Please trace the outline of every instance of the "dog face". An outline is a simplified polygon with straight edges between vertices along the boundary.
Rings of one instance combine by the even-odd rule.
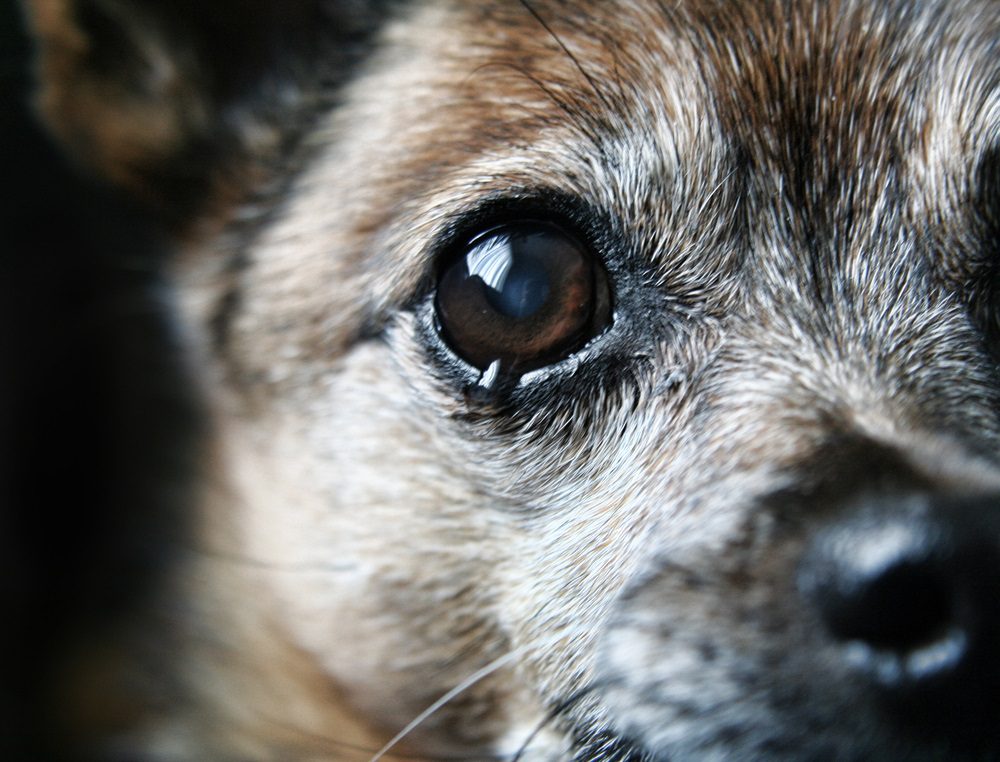
[[[66,59],[66,28],[84,35],[85,17],[35,12],[49,72],[74,71],[75,88],[50,74],[42,98],[52,125],[88,159],[183,223],[175,272],[179,308],[202,390],[213,411],[201,491],[198,545],[178,573],[184,697],[169,713],[192,749],[225,755],[310,754],[363,759],[440,697],[464,687],[394,746],[418,755],[582,760],[986,755],[997,750],[998,502],[995,242],[1000,11],[990,2],[537,3],[414,3],[383,10],[325,9],[339,17],[279,28],[281,39],[306,35],[305,53],[273,44],[256,68],[234,55],[254,87],[195,88],[213,77],[211,46],[185,40],[150,8],[94,5],[117,21],[144,69],[107,98],[109,75]],[[121,117],[157,103],[156,130]],[[205,145],[219,146],[198,164],[179,160]],[[173,161],[184,190],[162,181]]]

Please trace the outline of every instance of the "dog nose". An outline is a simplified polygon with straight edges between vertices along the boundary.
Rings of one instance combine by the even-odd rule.
[[[960,499],[919,495],[893,500],[869,500],[852,514],[818,533],[799,570],[798,585],[818,611],[829,638],[837,645],[844,666],[869,684],[907,718],[934,728],[953,721],[966,731],[995,722],[1000,697],[1000,553],[1000,495]]]

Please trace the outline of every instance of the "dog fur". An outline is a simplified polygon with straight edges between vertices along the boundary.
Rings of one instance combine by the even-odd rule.
[[[384,758],[534,760],[976,758],[1000,754],[1000,734],[983,732],[966,748],[953,730],[924,734],[898,729],[851,671],[799,586],[801,560],[823,530],[874,491],[887,503],[916,494],[981,499],[1000,493],[996,281],[1000,131],[1000,6],[990,0],[682,0],[678,2],[303,2],[169,6],[135,0],[35,0],[28,8],[40,43],[40,108],[52,130],[78,159],[157,209],[177,243],[171,272],[190,368],[208,413],[192,542],[138,639],[170,677],[126,743],[154,759],[366,759],[451,689],[479,678],[416,725]],[[449,245],[500,214],[569,216],[604,263],[615,302],[610,327],[569,357],[513,379],[494,394],[470,394],[480,374],[453,353],[435,326],[433,293]]]

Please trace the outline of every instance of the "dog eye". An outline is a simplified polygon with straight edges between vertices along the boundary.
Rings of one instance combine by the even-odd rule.
[[[573,236],[554,224],[538,221],[526,221],[492,228],[470,239],[442,272],[436,295],[435,308],[440,334],[455,353],[482,371],[492,368],[510,373],[521,373],[560,361],[585,344],[608,325],[610,318],[610,301],[605,271],[595,256]]]

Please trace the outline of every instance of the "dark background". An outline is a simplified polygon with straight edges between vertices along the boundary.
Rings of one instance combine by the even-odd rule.
[[[102,704],[101,679],[89,681],[75,702],[66,700],[92,652],[115,640],[119,627],[153,595],[184,532],[183,494],[191,465],[196,415],[181,366],[162,271],[167,250],[153,222],[127,200],[75,170],[37,123],[30,105],[32,51],[17,1],[0,0],[0,143],[4,156],[0,198],[0,522],[0,627],[3,658],[0,759],[73,759],[88,756],[76,742],[88,720],[72,716],[83,706]]]

